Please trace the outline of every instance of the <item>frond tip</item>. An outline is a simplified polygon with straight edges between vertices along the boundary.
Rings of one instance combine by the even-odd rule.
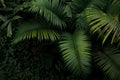
[[[86,35],[82,32],[76,32],[73,34],[67,33],[63,35],[63,39],[64,40],[60,41],[60,50],[62,53],[62,55],[65,61],[66,65],[72,72],[81,76],[82,77],[88,75],[90,72],[90,52],[89,54],[90,47],[90,43],[86,40],[88,40]]]

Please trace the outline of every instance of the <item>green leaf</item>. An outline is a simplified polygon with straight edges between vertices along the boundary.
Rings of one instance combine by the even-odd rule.
[[[63,6],[59,3],[59,0],[32,0],[31,3],[29,10],[30,12],[37,13],[45,17],[45,19],[53,24],[53,25],[58,26],[60,27],[58,28],[63,28],[67,25],[66,24],[64,20],[64,10]]]
[[[98,66],[103,70],[105,74],[109,76],[112,80],[119,80],[120,78],[119,74],[120,76],[120,51],[116,48],[111,48],[113,47],[109,48],[105,48],[100,51],[98,51],[96,55],[95,60],[96,61]]]
[[[21,16],[17,16],[17,15],[13,17],[12,20],[12,21],[22,18]]]
[[[3,29],[4,28],[9,24],[10,20],[6,20],[1,26],[0,28]]]
[[[117,37],[120,37],[118,35],[120,31],[120,28],[119,21],[116,20],[113,15],[108,14],[103,12],[103,11],[97,9],[91,8],[87,8],[86,13],[87,15],[87,19],[90,24],[91,28],[91,31],[94,33],[100,31],[102,32],[99,34],[99,36],[104,36],[103,39],[102,44],[104,44],[106,40],[110,37],[111,37],[111,44],[114,44],[112,43],[117,41],[114,40],[115,36],[117,40]],[[100,34],[102,33],[103,35]],[[119,39],[118,40],[119,42]]]
[[[12,26],[11,21],[8,25],[7,30],[7,36],[10,37],[11,37],[12,33]]]
[[[63,40],[62,40],[59,42],[60,46],[60,52],[62,52],[62,55],[67,67],[74,73],[81,76],[82,77],[88,76],[90,72],[91,64],[90,62],[92,61],[90,60],[91,58],[89,50],[90,50],[90,45],[89,41],[86,40],[88,40],[86,35],[81,31],[77,31],[73,34],[67,33],[63,34]]]
[[[13,43],[17,43],[22,40],[29,39],[37,38],[37,39],[41,41],[44,40],[56,41],[57,40],[60,38],[60,35],[55,31],[48,28],[45,27],[47,26],[45,26],[41,23],[36,22],[32,21],[34,22],[27,22],[23,24],[20,26],[19,26],[16,37],[14,39]]]

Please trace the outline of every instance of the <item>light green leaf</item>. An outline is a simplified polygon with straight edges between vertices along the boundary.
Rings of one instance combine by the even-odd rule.
[[[82,77],[88,76],[90,72],[91,65],[90,61],[92,60],[90,60],[91,58],[89,50],[90,50],[90,45],[89,41],[86,40],[88,40],[86,35],[82,32],[81,31],[77,31],[73,34],[67,33],[63,34],[63,40],[62,40],[59,42],[60,46],[60,52],[62,52],[62,55],[67,67],[74,73],[81,76]]]
[[[101,31],[99,35],[97,36],[102,36],[103,38],[102,44],[104,44],[106,40],[110,37],[111,37],[111,44],[114,44],[112,43],[117,41],[113,38],[117,37],[115,38],[118,39],[119,42],[120,39],[117,38],[118,37],[120,36],[118,35],[120,32],[120,27],[119,23],[114,17],[114,16],[103,12],[103,11],[97,9],[91,8],[87,8],[86,12],[87,16],[87,19],[90,24],[91,28],[90,30],[94,33],[100,31]],[[102,32],[103,35],[101,35]]]

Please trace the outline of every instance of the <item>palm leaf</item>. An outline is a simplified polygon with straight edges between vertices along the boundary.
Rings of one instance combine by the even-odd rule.
[[[33,22],[29,21],[31,22],[27,22],[21,25],[18,29],[17,34],[13,42],[14,43],[16,43],[22,40],[29,39],[37,38],[37,39],[41,41],[42,40],[48,40],[55,41],[59,39],[60,38],[58,33],[54,30],[52,30],[44,27],[47,27],[45,26],[41,23],[41,24],[37,22],[31,21]]]
[[[82,77],[86,75],[87,77],[90,72],[90,52],[89,54],[90,47],[90,43],[86,40],[88,40],[86,36],[83,32],[77,32],[79,31],[75,32],[74,34],[67,33],[63,35],[63,40],[60,41],[60,50],[62,53],[63,58],[65,61],[67,67],[72,71],[73,71],[73,73],[80,75]]]
[[[32,3],[31,4],[29,10],[30,11],[34,13],[37,13],[45,17],[46,19],[47,20],[51,22],[53,24],[57,26],[61,27],[61,28],[66,26],[66,24],[62,18],[64,18],[64,9],[62,5],[60,4],[59,0],[34,0],[30,2]]]
[[[98,31],[101,31],[102,34],[105,34],[103,35],[100,34],[100,36],[104,36],[102,44],[103,43],[107,40],[107,39],[109,36],[112,37],[111,42],[111,44],[117,41],[115,39],[115,36],[118,41],[118,38],[119,34],[118,34],[120,30],[119,22],[111,15],[109,14],[107,14],[100,10],[91,8],[88,8],[86,12],[87,16],[87,19],[91,26],[91,31],[94,33]]]
[[[105,48],[101,51],[97,52],[95,59],[95,60],[97,64],[105,73],[107,75],[113,80],[116,79],[114,80],[119,80],[120,78],[119,74],[120,76],[120,51],[118,49],[114,48]]]

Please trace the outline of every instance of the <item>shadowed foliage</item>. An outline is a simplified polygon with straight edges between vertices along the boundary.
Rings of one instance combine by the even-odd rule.
[[[120,80],[120,58],[119,60],[120,54],[120,0],[0,0],[0,58],[0,80]]]

